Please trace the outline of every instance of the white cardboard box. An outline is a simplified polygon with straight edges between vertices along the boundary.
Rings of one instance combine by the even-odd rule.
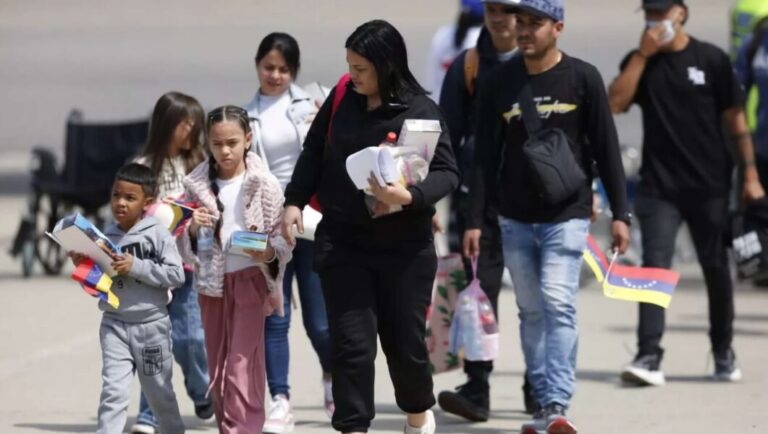
[[[436,120],[414,119],[407,119],[403,124],[398,141],[398,146],[411,148],[420,155],[428,162],[431,162],[440,136],[442,132],[440,122]]]

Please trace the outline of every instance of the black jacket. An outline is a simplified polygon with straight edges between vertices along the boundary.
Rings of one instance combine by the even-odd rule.
[[[404,91],[390,103],[368,112],[366,97],[355,92],[350,84],[334,116],[330,140],[326,140],[336,88],[332,91],[319,111],[309,131],[290,183],[286,189],[286,205],[305,206],[315,192],[322,207],[323,221],[317,231],[331,233],[336,238],[368,248],[397,246],[400,242],[432,240],[431,220],[436,202],[457,188],[459,177],[446,126],[436,105],[425,95],[416,95]],[[348,156],[367,147],[376,146],[384,141],[388,132],[399,133],[405,119],[440,119],[443,131],[430,166],[430,173],[422,183],[408,188],[413,197],[413,203],[403,211],[376,219],[371,218],[364,201],[365,193],[355,187],[346,170],[346,160]]]
[[[528,223],[545,223],[562,222],[574,218],[589,218],[592,205],[591,176],[572,197],[562,203],[554,205],[543,202],[537,193],[522,147],[528,136],[520,116],[518,94],[526,81],[530,82],[534,98],[538,98],[537,106],[544,128],[560,128],[570,137],[571,147],[577,162],[585,173],[592,175],[592,166],[596,164],[599,175],[606,188],[614,218],[625,218],[627,209],[625,178],[618,141],[618,137],[602,79],[595,66],[564,54],[562,61],[548,72],[532,76],[527,74],[522,57],[516,57],[494,69],[484,83],[477,101],[478,112],[476,158],[477,163],[473,169],[470,192],[471,203],[468,221],[468,228],[481,228],[487,207],[494,207],[502,216]]]
[[[474,162],[474,141],[470,139],[474,133],[474,115],[476,111],[474,105],[480,85],[493,69],[501,63],[488,30],[483,26],[476,45],[479,60],[475,84],[474,94],[470,95],[467,89],[464,69],[467,49],[460,53],[452,63],[447,72],[441,89],[440,106],[449,129],[451,142],[458,166],[463,177],[467,179]]]

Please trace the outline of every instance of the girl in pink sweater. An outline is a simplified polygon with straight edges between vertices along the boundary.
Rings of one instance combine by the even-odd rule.
[[[214,400],[214,408],[220,432],[226,434],[261,434],[264,421],[265,366],[264,357],[264,322],[266,316],[275,313],[282,315],[282,283],[285,266],[291,259],[291,249],[280,233],[284,197],[280,184],[257,155],[248,151],[251,145],[251,132],[247,112],[240,107],[224,106],[209,112],[206,123],[211,157],[192,171],[184,180],[187,197],[201,204],[179,244],[182,255],[195,264],[196,276],[195,284],[198,291]],[[227,253],[231,235],[240,229],[268,233],[269,241],[265,252],[249,251],[249,257]],[[201,261],[195,249],[198,231],[203,225],[214,229],[214,245],[212,259]]]

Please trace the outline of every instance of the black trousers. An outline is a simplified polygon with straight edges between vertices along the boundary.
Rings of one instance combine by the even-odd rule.
[[[332,373],[335,408],[332,427],[341,432],[367,432],[375,413],[374,400],[374,363],[377,352],[377,334],[387,360],[390,377],[394,386],[397,405],[406,413],[421,413],[435,404],[428,354],[425,342],[426,314],[430,299],[437,266],[437,261],[433,241],[405,245],[395,250],[377,252],[331,243],[325,243],[323,265],[318,267],[327,308],[331,340]]]
[[[675,248],[675,240],[680,224],[684,221],[688,224],[705,280],[709,302],[710,341],[715,355],[724,354],[731,346],[733,336],[734,304],[733,286],[728,263],[725,240],[725,235],[728,222],[728,201],[727,197],[707,198],[690,198],[673,202],[657,198],[642,196],[637,198],[635,207],[642,235],[643,265],[649,267],[670,268]],[[665,326],[665,309],[651,304],[641,303],[639,308],[638,345],[640,355],[661,353],[660,344]]]

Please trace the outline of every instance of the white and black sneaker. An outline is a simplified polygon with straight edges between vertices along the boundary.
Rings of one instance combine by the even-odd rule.
[[[729,348],[725,354],[719,356],[717,355],[714,356],[715,366],[715,372],[713,378],[717,381],[730,382],[734,382],[742,380],[742,372],[736,363],[736,359],[734,351]]]
[[[662,357],[662,353],[656,354],[638,354],[632,363],[626,366],[621,373],[621,378],[623,382],[640,386],[661,386],[665,384],[665,379],[664,374],[660,369],[660,365]]]

